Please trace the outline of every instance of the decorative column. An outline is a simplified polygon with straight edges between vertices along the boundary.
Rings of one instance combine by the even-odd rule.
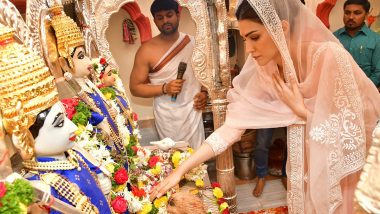
[[[214,130],[224,124],[225,119],[227,104],[226,94],[231,84],[231,80],[229,64],[227,31],[227,13],[224,0],[206,0],[210,19],[211,38],[213,42],[211,48],[212,53],[213,81],[213,85],[209,88],[209,92],[211,99],[214,124]],[[226,151],[216,157],[217,181],[220,183],[230,207],[231,213],[237,213],[236,193],[235,186],[234,166],[233,161],[232,148],[228,148]]]

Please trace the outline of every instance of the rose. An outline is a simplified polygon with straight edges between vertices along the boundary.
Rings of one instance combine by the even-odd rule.
[[[5,183],[6,182],[0,182],[0,198],[4,196],[6,194],[7,190]]]
[[[226,203],[226,199],[224,198],[219,198],[217,201],[218,204],[220,205],[224,203],[225,201]]]
[[[136,155],[139,149],[137,146],[132,146],[132,150],[133,150]]]
[[[230,214],[230,212],[228,208],[227,208],[223,210],[222,213],[223,214]]]
[[[73,117],[76,113],[76,109],[75,108],[79,103],[78,99],[74,98],[65,98],[67,99],[62,99],[61,102],[65,108],[66,113],[68,118],[69,118],[71,121]]]
[[[116,213],[122,213],[126,212],[128,207],[127,205],[127,201],[121,196],[117,196],[113,199],[115,200],[112,200],[111,205],[113,209]]]
[[[138,187],[132,186],[132,194],[137,197],[139,198],[142,197],[146,196],[146,191],[145,193],[144,189],[139,189]]]
[[[213,187],[211,188],[216,188],[217,187],[221,188],[221,185],[217,182],[212,182],[211,186]]]
[[[106,63],[106,59],[104,58],[100,58],[100,64],[104,65]]]
[[[153,156],[149,159],[148,164],[150,168],[151,168],[155,167],[158,161],[160,160],[158,156]]]
[[[133,118],[133,121],[138,121],[138,117],[137,113],[133,112],[132,114]]]
[[[121,168],[119,169],[115,172],[114,179],[116,183],[120,185],[126,183],[124,182],[128,181],[128,174],[125,168]]]

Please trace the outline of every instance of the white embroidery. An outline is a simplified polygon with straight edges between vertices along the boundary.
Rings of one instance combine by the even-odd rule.
[[[363,166],[365,157],[365,132],[363,114],[362,102],[354,76],[354,72],[352,66],[343,49],[337,44],[329,42],[324,45],[316,52],[315,56],[319,57],[321,52],[328,48],[333,51],[338,67],[335,78],[335,91],[333,99],[336,113],[332,114],[323,122],[311,128],[309,133],[312,140],[321,144],[329,147],[328,166],[328,179],[330,187],[328,196],[329,198],[329,211],[332,212],[342,203],[342,195],[340,185],[340,180],[349,174],[358,170]],[[316,63],[319,58],[314,58]],[[312,68],[315,69],[314,62]]]
[[[214,132],[214,133],[211,134],[205,141],[212,149],[216,156],[220,154],[228,148],[228,143],[218,134]]]
[[[304,182],[306,178],[304,175],[304,143],[305,125],[293,125],[288,127],[288,140],[287,138],[288,146],[288,151],[289,171],[288,175],[290,186],[287,193],[287,199],[288,203],[289,213],[304,213],[304,202],[305,198],[304,193]]]

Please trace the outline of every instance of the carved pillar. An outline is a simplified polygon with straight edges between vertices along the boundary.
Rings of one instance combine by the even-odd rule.
[[[214,122],[214,128],[216,129],[224,123],[225,119],[227,104],[226,94],[230,86],[230,78],[227,39],[227,15],[224,1],[220,0],[207,0],[207,3],[210,20],[211,38],[213,42],[211,49],[212,53],[213,79],[213,87],[209,88],[211,99]],[[234,166],[233,161],[232,149],[228,148],[226,151],[216,157],[217,180],[221,185],[225,195],[225,197],[228,201],[231,213],[237,213],[236,193],[235,186]]]

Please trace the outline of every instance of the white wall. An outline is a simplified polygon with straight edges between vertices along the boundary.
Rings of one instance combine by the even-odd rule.
[[[129,88],[129,80],[134,61],[134,57],[136,52],[140,45],[140,39],[136,40],[136,44],[129,44],[123,41],[122,24],[123,20],[130,15],[123,9],[122,9],[116,13],[112,15],[109,21],[110,23],[109,27],[106,32],[106,37],[110,45],[110,49],[120,69],[120,75],[127,93],[127,95],[130,99],[131,105],[133,109],[139,116],[139,120],[143,120],[150,119],[154,118],[152,109],[153,99],[151,98],[138,98],[131,95]],[[179,31],[187,33],[191,35],[195,35],[195,24],[191,18],[188,10],[185,7],[182,11]],[[145,1],[138,1],[141,10],[144,15],[149,18],[152,26],[152,32],[153,36],[159,34],[159,32],[154,24],[152,17],[150,13],[150,6],[153,1],[151,0]],[[137,26],[136,29],[138,31]]]

